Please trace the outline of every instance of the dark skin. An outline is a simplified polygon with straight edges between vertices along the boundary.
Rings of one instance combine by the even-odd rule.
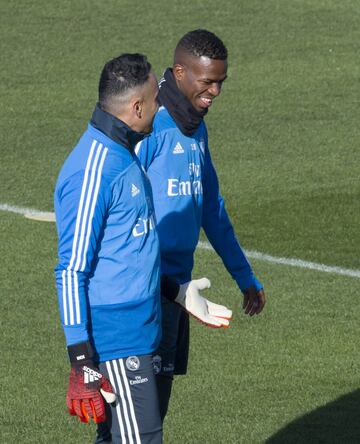
[[[196,110],[200,112],[207,110],[212,104],[213,100],[220,95],[222,85],[227,77],[227,60],[212,59],[207,57],[197,57],[190,55],[181,49],[178,49],[175,53],[173,69],[173,73],[178,87],[187,98]],[[243,309],[245,313],[251,316],[259,314],[263,310],[265,303],[265,293],[263,289],[256,291],[255,287],[251,287],[243,291],[244,298],[243,301]]]
[[[196,110],[201,112],[211,106],[213,100],[220,94],[222,85],[227,76],[227,61],[223,60],[211,59],[207,57],[195,57],[188,54],[181,50],[177,50],[175,54],[175,62],[173,66],[173,73],[178,87],[191,103]]]
[[[243,301],[243,307],[245,314],[249,314],[251,316],[260,314],[264,307],[266,301],[265,298],[265,293],[263,289],[256,291],[255,287],[251,287],[243,291],[244,298]]]

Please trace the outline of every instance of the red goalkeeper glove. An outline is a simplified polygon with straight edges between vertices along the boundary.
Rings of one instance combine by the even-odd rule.
[[[92,361],[93,353],[92,348],[89,342],[76,344],[68,347],[68,351],[71,364],[71,369],[66,400],[69,413],[71,415],[79,417],[80,421],[87,423],[92,417],[95,423],[105,422],[106,417],[103,396],[108,403],[114,402],[116,398],[110,383],[99,371]]]

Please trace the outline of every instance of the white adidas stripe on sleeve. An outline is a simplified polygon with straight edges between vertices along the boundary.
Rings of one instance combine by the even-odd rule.
[[[79,297],[78,277],[77,274],[78,270],[84,271],[86,264],[86,260],[90,239],[92,223],[101,182],[102,170],[108,149],[103,147],[103,145],[94,140],[91,147],[87,161],[84,176],[75,226],[75,230],[72,248],[72,254],[67,271],[67,277],[64,270],[62,275],[63,281],[63,298],[64,324],[68,325],[81,324],[81,319]]]

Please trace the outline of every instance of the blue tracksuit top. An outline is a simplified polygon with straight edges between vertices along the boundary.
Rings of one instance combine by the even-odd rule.
[[[194,252],[199,239],[200,228],[203,228],[211,244],[222,259],[225,266],[242,291],[254,285],[258,291],[262,286],[255,277],[248,261],[236,237],[224,205],[224,200],[220,194],[217,176],[210,156],[206,126],[203,120],[192,136],[186,136],[180,130],[166,108],[161,106],[156,116],[151,136],[138,143],[135,150],[150,179],[153,191],[155,211],[161,251],[161,273],[174,277],[181,283],[191,280]]]
[[[159,242],[156,230],[152,195],[150,183],[131,147],[120,143],[117,136],[123,141],[132,131],[124,123],[97,107],[94,113],[97,128],[91,123],[64,164],[58,178],[55,191],[55,204],[56,220],[59,239],[58,249],[59,261],[55,270],[61,318],[67,345],[91,340],[96,353],[96,359],[100,362],[131,355],[151,354],[157,347],[161,336],[160,317],[160,265]],[[103,126],[110,137],[100,130]]]

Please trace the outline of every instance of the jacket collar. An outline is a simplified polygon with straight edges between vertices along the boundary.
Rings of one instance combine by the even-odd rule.
[[[202,112],[197,111],[186,97],[179,89],[177,85],[171,68],[168,68],[164,73],[163,77],[160,81],[160,88],[158,98],[160,104],[164,106],[172,117],[183,134],[190,136],[197,130],[207,112],[207,109]]]
[[[90,122],[92,126],[99,130],[110,138],[117,143],[122,145],[126,147],[129,151],[133,152],[136,144],[144,138],[148,134],[137,132],[133,130],[126,124],[113,115],[101,109],[99,103],[97,103]]]

